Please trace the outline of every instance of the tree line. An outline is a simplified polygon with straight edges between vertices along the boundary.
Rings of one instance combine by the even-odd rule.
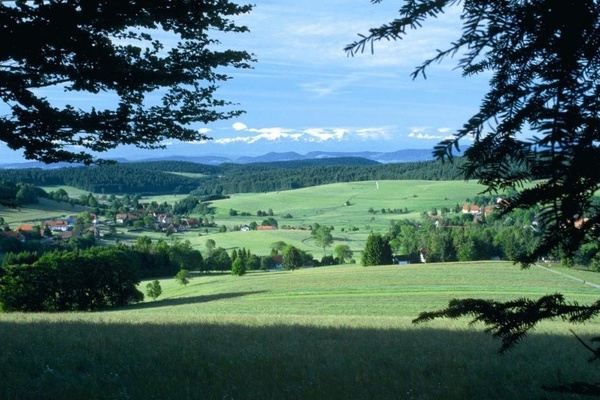
[[[3,169],[3,180],[39,186],[56,185],[72,186],[89,192],[111,194],[192,194],[200,196],[242,193],[259,193],[282,190],[288,190],[334,183],[370,180],[392,180],[403,179],[426,180],[453,180],[460,179],[460,160],[452,164],[443,164],[438,161],[413,162],[381,164],[370,160],[351,157],[331,158],[333,159],[247,164],[234,164],[230,163],[212,166],[189,162],[167,161],[124,163],[51,169],[30,168],[26,169]],[[184,174],[198,174],[197,178]]]
[[[421,221],[401,220],[394,222],[386,234],[371,234],[368,239],[361,260],[363,265],[384,265],[399,261],[412,263],[429,262],[448,262],[490,260],[494,259],[515,260],[531,251],[538,245],[544,234],[543,228],[538,221],[538,213],[534,210],[515,210],[508,217],[493,211],[489,216],[458,213],[439,215],[431,215],[424,213]],[[559,261],[568,266],[583,266],[595,271],[600,271],[600,243],[589,243],[580,247],[571,257],[566,257],[558,248],[546,255],[541,261]]]
[[[40,311],[49,312],[72,311],[93,311],[126,305],[142,301],[144,296],[137,288],[142,278],[173,275],[183,269],[203,269],[204,261],[201,252],[193,249],[188,241],[176,241],[170,244],[163,240],[153,241],[145,236],[140,238],[132,245],[95,246],[91,235],[91,244],[79,241],[72,246],[42,247],[30,251],[10,252],[4,257],[0,270],[0,311]]]

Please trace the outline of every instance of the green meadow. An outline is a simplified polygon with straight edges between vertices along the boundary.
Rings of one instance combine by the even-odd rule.
[[[45,199],[40,199],[38,204],[14,209],[10,208],[0,208],[0,217],[3,217],[5,221],[12,229],[16,229],[16,225],[26,223],[38,223],[43,220],[51,218],[59,218],[77,214],[89,209],[78,205],[72,205],[65,202],[57,202],[53,200]]]
[[[444,208],[453,209],[458,205],[462,207],[468,199],[472,199],[483,191],[484,187],[474,182],[456,181],[438,181],[399,180],[395,181],[371,181],[333,184],[287,191],[246,194],[234,194],[228,199],[211,202],[215,210],[214,221],[220,226],[225,225],[229,231],[222,234],[210,229],[207,234],[202,230],[196,234],[186,234],[181,237],[191,242],[193,246],[202,250],[208,237],[216,241],[217,246],[230,250],[244,247],[258,255],[268,255],[274,242],[282,241],[309,252],[320,259],[324,250],[315,245],[310,238],[310,232],[296,229],[281,229],[285,226],[295,228],[306,227],[315,223],[333,227],[334,244],[327,251],[328,255],[337,244],[346,244],[356,253],[363,251],[368,235],[372,232],[385,233],[393,221],[401,219],[420,220],[422,213]],[[271,209],[280,229],[274,232],[256,231],[244,232],[234,231],[234,228],[253,222],[261,223],[266,217],[255,216],[259,210],[267,213]],[[183,197],[170,195],[162,196],[144,197],[141,201],[173,204]],[[387,209],[404,211],[401,213],[388,213]],[[238,211],[238,216],[230,216],[230,210]],[[251,216],[241,216],[244,212]]]
[[[503,355],[497,354],[500,343],[467,320],[439,320],[415,326],[412,321],[420,312],[441,309],[453,298],[479,298],[505,300],[563,292],[569,300],[585,304],[598,300],[600,275],[587,271],[567,269],[554,265],[523,270],[508,262],[484,262],[368,267],[350,265],[283,271],[253,272],[241,277],[224,274],[194,274],[185,288],[169,276],[159,280],[164,293],[155,301],[150,300],[123,309],[93,313],[10,313],[0,315],[0,399],[476,399],[569,399],[578,397],[544,391],[542,386],[580,381],[597,382],[597,366],[588,363],[589,352],[570,334],[570,329],[586,340],[598,335],[598,322],[574,326],[560,320],[539,325],[518,347]],[[297,228],[317,223],[333,227],[334,243],[327,250],[328,255],[337,244],[348,244],[358,259],[370,232],[385,232],[393,221],[403,218],[418,220],[423,212],[465,204],[484,189],[473,182],[373,181],[327,185],[297,190],[258,194],[235,194],[226,200],[213,201],[215,223],[227,226],[227,233],[199,229],[173,235],[203,251],[208,237],[227,250],[243,247],[258,255],[268,255],[274,242],[283,241],[321,257],[323,250],[312,243],[309,231],[281,228],[285,225]],[[1,210],[0,214],[11,225],[74,214],[85,209],[42,199],[35,207]],[[274,231],[233,231],[233,227],[264,220],[255,213],[271,210],[281,229]],[[119,226],[117,239],[127,243],[142,235],[166,239],[165,233],[133,232]],[[174,203],[183,195],[144,197],[141,202]],[[85,193],[64,187],[74,198]],[[230,216],[231,209],[251,216]],[[383,213],[381,209],[404,210],[400,213]],[[147,282],[142,282],[139,289],[144,292]]]
[[[468,324],[468,320],[440,320],[415,326],[411,321],[419,312],[440,309],[452,298],[476,297],[506,300],[524,296],[535,297],[560,291],[569,299],[587,303],[597,300],[600,291],[589,283],[600,284],[597,274],[554,267],[550,270],[534,267],[524,270],[505,262],[481,262],[370,267],[344,266],[300,269],[295,271],[257,272],[240,277],[227,274],[193,275],[188,286],[180,286],[171,277],[160,280],[164,293],[158,298],[125,309],[94,313],[38,314],[1,314],[0,324],[0,399],[433,399],[564,399],[577,397],[545,392],[541,386],[577,381],[596,382],[597,369],[586,361],[589,355],[568,331],[572,329],[585,340],[598,333],[598,323],[572,326],[561,321],[544,323],[516,348],[502,356],[497,354],[499,342],[483,332],[483,326]]]
[[[230,251],[243,247],[258,255],[268,255],[274,242],[282,241],[309,252],[319,259],[323,254],[323,249],[314,245],[309,232],[297,228],[306,227],[315,223],[334,227],[334,241],[325,253],[330,254],[337,244],[346,244],[354,251],[356,259],[364,248],[368,235],[372,232],[385,233],[393,221],[400,219],[420,219],[422,213],[445,208],[452,209],[463,204],[483,191],[483,187],[475,182],[455,181],[398,181],[370,181],[332,184],[301,189],[266,193],[232,194],[229,199],[214,201],[210,204],[216,209],[212,217],[217,225],[226,227],[228,232],[220,233],[215,229],[201,229],[175,234],[176,238],[190,241],[192,246],[202,251],[206,250],[205,245],[207,239],[214,239],[217,245]],[[16,209],[0,209],[0,216],[13,228],[22,223],[36,224],[46,219],[75,215],[87,209],[83,207],[41,198],[38,204]],[[233,230],[237,227],[254,222],[260,223],[268,217],[257,217],[257,212],[271,210],[280,227],[277,231],[256,231],[244,232]],[[119,227],[116,239],[125,243],[135,241],[141,234],[156,240],[166,237],[164,233],[147,231],[132,232],[124,227]],[[172,204],[183,199],[185,195],[143,196],[140,201]],[[63,189],[73,198],[89,194],[82,190],[66,186],[46,186],[48,192]],[[251,216],[230,216],[231,209]],[[402,213],[390,213],[386,210],[402,210]],[[285,226],[296,229],[281,229]]]

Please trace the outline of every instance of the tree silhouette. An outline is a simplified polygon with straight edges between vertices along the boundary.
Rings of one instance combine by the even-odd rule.
[[[207,139],[197,125],[238,116],[242,111],[231,109],[232,103],[214,97],[219,83],[228,79],[222,68],[249,68],[253,58],[248,52],[220,49],[215,34],[247,32],[247,27],[237,25],[230,19],[250,11],[252,6],[240,6],[229,1],[203,2],[183,0],[130,1],[100,0],[26,1],[0,2],[0,30],[4,44],[0,49],[0,97],[3,105],[0,120],[0,139],[12,149],[24,151],[25,157],[49,163],[61,161],[91,163],[97,161],[92,152],[102,152],[120,145],[133,145],[145,148],[162,148],[161,142],[167,137],[187,141]],[[52,96],[55,91],[70,92],[69,99],[102,95],[109,100],[105,109],[86,106],[85,101],[65,104],[65,96]]]
[[[591,246],[595,257],[600,257],[600,207],[592,200],[600,187],[600,170],[594,166],[600,155],[600,3],[593,0],[536,0],[532,1],[442,0],[406,0],[400,9],[400,18],[374,29],[345,48],[352,56],[378,41],[403,39],[411,29],[418,29],[427,18],[434,18],[455,6],[461,10],[462,34],[447,47],[415,69],[413,77],[423,76],[431,64],[461,53],[458,66],[466,77],[482,73],[490,73],[490,87],[478,110],[452,138],[441,142],[435,149],[435,155],[442,160],[452,160],[462,138],[474,141],[464,152],[465,163],[463,170],[467,179],[474,178],[486,186],[489,193],[504,191],[514,193],[497,206],[505,214],[517,209],[539,209],[538,220],[543,236],[530,250],[518,254],[516,260],[526,267],[549,254],[559,255],[568,264],[580,246]],[[440,317],[454,318],[468,316],[489,326],[487,330],[503,340],[502,351],[511,348],[542,320],[560,318],[575,322],[585,321],[600,314],[600,301],[588,306],[566,302],[562,295],[558,294],[536,300],[522,299],[502,303],[475,299],[453,300],[445,310],[421,314],[415,321],[420,322]],[[600,385],[577,384],[561,386],[557,390],[600,395]],[[597,360],[600,349],[586,346]]]

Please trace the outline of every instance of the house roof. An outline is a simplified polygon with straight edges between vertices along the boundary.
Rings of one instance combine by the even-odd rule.
[[[44,221],[43,224],[49,226],[57,226],[55,227],[62,226],[68,226],[68,222],[65,220],[51,220],[47,221]]]

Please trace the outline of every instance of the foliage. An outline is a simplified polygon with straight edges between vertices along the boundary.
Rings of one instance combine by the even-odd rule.
[[[320,166],[310,163],[300,164],[291,169],[277,163],[270,167],[262,164],[222,164],[217,167],[189,162],[138,162],[51,169],[3,169],[3,178],[12,182],[20,182],[35,185],[64,185],[73,186],[89,192],[98,193],[133,194],[190,193],[192,198],[184,198],[173,206],[183,215],[193,209],[192,204],[199,201],[204,203],[225,198],[224,193],[263,192],[310,187],[331,183],[373,180],[417,179],[436,180],[454,180],[459,177],[461,161],[457,159],[453,165],[446,165],[436,161],[357,165],[353,166],[345,165],[343,157],[323,160],[336,160],[337,164]],[[186,177],[178,173],[203,174],[201,178]],[[261,211],[261,216],[269,216],[266,211]]]
[[[207,139],[192,124],[209,122],[238,116],[240,111],[228,109],[230,103],[214,97],[219,82],[229,79],[222,68],[249,68],[253,57],[246,52],[222,49],[213,34],[247,32],[247,27],[237,25],[230,19],[250,11],[251,7],[224,1],[206,3],[176,0],[83,2],[75,0],[56,2],[20,1],[13,4],[5,3],[0,4],[0,18],[4,40],[9,44],[0,53],[5,78],[0,90],[2,101],[9,106],[0,122],[3,140],[11,149],[24,149],[25,157],[49,163],[61,161],[90,163],[96,161],[92,152],[102,152],[122,144],[150,148],[161,148],[165,137],[187,141]],[[60,105],[61,99],[48,99],[48,90],[72,92],[74,97],[107,93],[114,97],[114,104],[104,109],[88,108],[75,104]],[[161,41],[155,38],[164,33],[169,37]],[[161,96],[159,102],[149,101],[155,95]]]
[[[157,280],[153,280],[155,281],[149,282],[146,286],[146,292],[147,296],[155,300],[162,294],[162,288],[159,281]]]
[[[186,286],[190,281],[190,274],[188,270],[186,269],[182,269],[178,271],[178,272],[175,276],[175,280],[181,285]]]
[[[241,276],[246,274],[246,264],[243,259],[240,258],[236,258],[232,263],[231,273],[234,275]]]
[[[283,258],[283,267],[285,270],[292,271],[299,268],[303,266],[304,261],[301,250],[291,245],[286,245],[284,249],[282,254]]]
[[[210,253],[206,260],[206,271],[219,271],[221,272],[230,271],[232,266],[232,262],[231,258],[227,252],[224,248],[219,247],[210,252]]]
[[[276,264],[276,262],[272,256],[263,256],[261,257],[260,258],[260,269],[265,271],[270,270],[275,268]]]
[[[362,266],[388,265],[392,263],[392,251],[389,243],[381,234],[371,233],[368,238],[361,259]]]
[[[169,253],[171,264],[178,266],[179,269],[202,270],[204,261],[201,252],[192,248],[190,241],[185,241],[175,240],[169,248]]]
[[[333,253],[339,260],[339,264],[343,264],[348,260],[352,258],[353,254],[353,252],[348,245],[342,244],[335,246]]]
[[[11,265],[2,269],[0,276],[0,304],[3,311],[91,311],[126,305],[143,300],[143,294],[136,287],[140,281],[139,272],[125,249],[97,247],[85,250],[47,252],[32,264]]]
[[[312,230],[311,235],[316,245],[322,248],[325,255],[325,249],[330,246],[333,242],[333,236],[331,233],[333,227],[320,226],[317,228]]]
[[[569,258],[583,244],[597,242],[600,235],[600,210],[591,200],[600,187],[600,175],[596,169],[588,168],[600,155],[598,122],[600,118],[600,102],[597,96],[600,68],[597,39],[600,35],[600,5],[591,0],[551,0],[509,3],[472,0],[461,3],[462,10],[463,32],[460,38],[416,69],[412,76],[424,75],[427,66],[462,51],[466,52],[458,63],[465,76],[491,71],[490,88],[477,112],[453,138],[441,142],[436,149],[437,157],[453,159],[453,149],[459,149],[459,140],[473,137],[475,143],[464,152],[466,162],[463,168],[466,178],[477,178],[490,191],[513,189],[515,194],[501,205],[504,212],[539,207],[539,219],[544,228],[543,239],[529,252],[516,259],[527,266],[558,248]],[[346,48],[352,53],[363,50],[366,44],[383,39],[402,39],[408,28],[418,27],[427,18],[434,17],[457,3],[453,0],[437,1],[409,0],[401,7],[399,19],[374,30]],[[523,187],[524,183],[538,181],[534,186]]]
[[[346,48],[351,54],[364,50],[366,45],[382,39],[394,40],[405,38],[408,29],[419,28],[426,19],[435,17],[454,6],[461,7],[462,35],[416,69],[412,77],[422,76],[431,64],[462,52],[458,65],[465,76],[483,73],[491,73],[489,90],[483,99],[479,109],[452,138],[439,143],[435,152],[438,158],[451,160],[461,140],[471,138],[475,141],[463,154],[466,162],[463,168],[467,179],[474,178],[486,186],[489,193],[511,189],[513,194],[498,205],[505,214],[518,209],[539,209],[538,220],[543,232],[538,241],[524,252],[515,251],[510,255],[524,266],[530,266],[542,257],[558,253],[568,265],[579,250],[588,244],[597,245],[600,238],[600,207],[594,204],[593,197],[600,188],[600,174],[597,168],[590,168],[600,156],[600,100],[598,95],[600,79],[600,4],[593,0],[495,1],[469,0],[458,2],[451,0],[407,0],[400,9],[400,17],[390,23],[374,29]],[[588,306],[565,303],[561,295],[541,297],[538,301],[525,299],[503,303],[469,299],[452,301],[448,308],[439,312],[422,314],[418,321],[467,315],[487,325],[488,331],[503,339],[503,348],[509,348],[542,320],[562,317],[578,323],[598,315],[598,302]],[[580,385],[587,390],[600,395],[600,385]],[[600,350],[590,348],[596,359]]]

